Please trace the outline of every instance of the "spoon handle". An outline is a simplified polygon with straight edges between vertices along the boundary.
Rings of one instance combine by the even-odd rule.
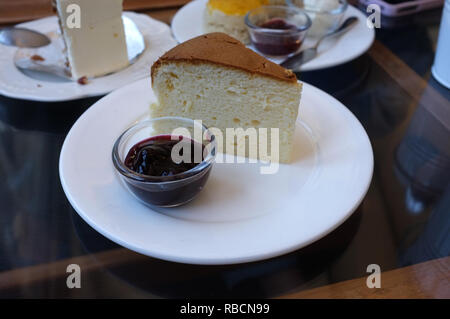
[[[330,36],[335,36],[339,34],[343,33],[347,31],[358,21],[358,17],[353,16],[346,19],[339,27],[339,28],[334,31],[323,36],[317,42],[313,47],[303,50],[293,56],[287,58],[279,64],[283,67],[294,70],[301,65],[314,58],[317,54],[317,49],[323,39]]]
[[[343,33],[345,32],[355,24],[358,20],[358,18],[354,16],[347,18],[336,30],[331,32],[331,33],[326,34],[321,38],[318,41],[314,47],[315,48],[317,49],[320,44],[325,38],[338,35]]]

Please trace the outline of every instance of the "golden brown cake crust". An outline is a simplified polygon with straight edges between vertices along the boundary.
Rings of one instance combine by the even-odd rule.
[[[157,68],[162,64],[166,62],[210,63],[243,70],[252,73],[257,74],[292,83],[297,83],[297,79],[294,73],[266,59],[248,48],[243,44],[237,40],[223,33],[210,33],[192,39],[180,44],[166,53],[155,62],[151,69],[151,76],[153,81],[154,74]]]

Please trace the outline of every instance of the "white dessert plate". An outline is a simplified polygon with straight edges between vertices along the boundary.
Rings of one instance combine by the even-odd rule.
[[[10,97],[29,100],[44,101],[59,101],[72,100],[85,97],[104,95],[118,88],[148,76],[149,66],[165,52],[175,46],[176,42],[172,36],[169,26],[146,15],[129,12],[124,12],[124,16],[132,20],[138,28],[144,39],[146,48],[134,63],[123,69],[105,76],[90,79],[87,85],[81,85],[74,81],[42,73],[39,78],[27,75],[15,66],[14,59],[18,48],[0,45],[0,94]],[[39,31],[46,34],[54,39],[59,36],[57,16],[53,16],[24,23],[19,26]]]
[[[268,165],[263,163],[215,163],[206,186],[196,199],[186,205],[177,208],[151,209],[134,198],[121,182],[113,166],[111,155],[114,142],[123,131],[138,121],[148,118],[148,106],[156,100],[148,77],[111,93],[90,107],[76,122],[67,136],[61,151],[59,169],[62,186],[72,206],[85,221],[104,236],[121,245],[142,254],[169,261],[196,264],[229,264],[256,261],[284,254],[305,246],[321,238],[339,226],[355,211],[367,192],[373,172],[373,156],[370,142],[363,127],[347,108],[328,94],[305,83],[295,134],[293,161],[289,164],[280,164],[277,174],[260,175],[260,167]]]
[[[311,71],[336,66],[350,61],[358,57],[367,51],[373,43],[375,36],[374,29],[367,28],[366,21],[366,17],[363,13],[353,6],[349,5],[347,10],[343,19],[352,16],[358,17],[359,21],[354,27],[340,37],[327,39],[323,41],[319,48],[317,57],[301,66],[301,71]],[[183,42],[205,33],[203,26],[204,21],[203,16],[206,6],[207,0],[194,0],[180,9],[174,17],[172,23],[172,31],[175,38],[178,42]],[[317,40],[307,38],[304,42],[302,48],[312,47]],[[283,60],[277,59],[270,59],[274,62],[279,63]]]

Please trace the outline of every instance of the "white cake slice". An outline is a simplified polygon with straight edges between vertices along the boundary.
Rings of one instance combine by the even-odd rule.
[[[244,18],[248,11],[260,7],[260,6],[269,4],[269,0],[209,0],[206,5],[204,17],[204,27],[205,33],[222,32],[231,36],[246,44],[250,43],[250,38],[244,20]]]
[[[150,111],[151,117],[174,116],[186,117],[196,120],[202,120],[206,126],[220,129],[225,136],[227,128],[247,130],[254,129],[258,131],[258,145],[262,138],[259,129],[267,129],[269,134],[273,129],[278,129],[279,156],[269,156],[271,161],[290,162],[293,145],[293,138],[300,100],[302,86],[297,80],[295,74],[268,60],[247,48],[239,41],[223,33],[210,33],[182,43],[165,54],[152,66],[151,72],[153,89],[160,103],[152,105]],[[242,135],[234,141],[230,139],[230,143],[235,145],[238,154],[254,158],[269,159],[261,155],[261,148],[255,156],[244,150],[250,146],[251,140]],[[219,151],[230,153],[236,153],[225,137],[225,146]],[[266,142],[268,153],[273,150],[271,136]]]
[[[67,58],[72,76],[75,80],[85,77],[92,77],[101,76],[118,70],[125,67],[129,64],[127,50],[124,27],[122,20],[122,4],[123,0],[55,0],[55,6],[59,17],[62,34],[67,50]]]

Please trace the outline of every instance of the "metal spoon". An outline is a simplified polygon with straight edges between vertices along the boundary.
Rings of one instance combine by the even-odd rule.
[[[24,28],[9,27],[0,29],[0,43],[10,46],[15,46],[25,48],[34,48],[38,47],[45,46],[51,43],[51,40],[45,35],[36,31]]]
[[[346,32],[355,25],[359,18],[353,16],[346,19],[341,25],[341,26],[334,31],[330,33],[326,34],[319,39],[313,47],[304,50],[295,55],[288,58],[280,64],[283,67],[294,71],[298,71],[299,67],[303,64],[311,60],[316,57],[318,52],[317,50],[319,46],[324,39],[332,36],[336,36],[342,34]]]

